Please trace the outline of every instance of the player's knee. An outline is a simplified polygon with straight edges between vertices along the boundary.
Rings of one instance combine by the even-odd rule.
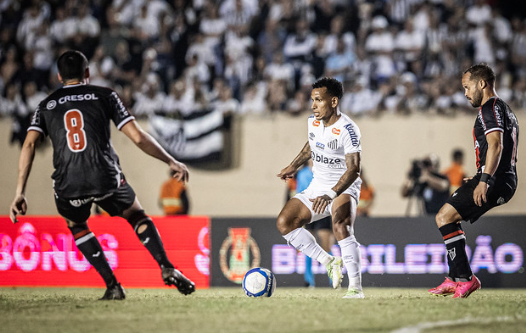
[[[279,215],[276,222],[276,226],[279,232],[283,235],[284,235],[290,232],[291,231],[289,226],[288,219],[283,216],[284,215]]]
[[[146,229],[148,224],[145,222],[151,221],[151,219],[145,214],[144,210],[141,209],[134,212],[127,218],[127,220],[137,233],[141,233]]]
[[[350,224],[350,218],[339,219],[335,218],[334,220],[333,218],[333,231],[335,235],[342,235],[346,234],[349,228]]]
[[[447,224],[455,222],[451,217],[451,214],[447,211],[449,210],[443,208],[436,214],[435,219],[436,223],[438,227],[439,229]]]
[[[283,214],[280,214],[277,219],[276,226],[279,232],[283,235],[285,235],[298,228],[302,226],[301,221],[300,223],[299,219],[294,219],[287,216]]]

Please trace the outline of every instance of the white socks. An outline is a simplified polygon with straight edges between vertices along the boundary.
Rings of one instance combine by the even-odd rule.
[[[359,249],[360,244],[356,240],[355,236],[352,235],[342,240],[338,241],[341,251],[343,262],[348,274],[349,280],[349,288],[354,288],[362,291],[361,278],[361,255]]]
[[[303,228],[298,228],[283,236],[287,241],[292,246],[306,255],[319,262],[325,266],[331,261],[333,257],[331,256],[318,245],[315,238],[310,232]]]

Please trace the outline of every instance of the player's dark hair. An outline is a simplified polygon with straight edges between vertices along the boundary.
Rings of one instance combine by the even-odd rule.
[[[343,97],[343,86],[341,82],[334,78],[324,77],[319,79],[312,85],[313,90],[314,89],[321,88],[325,87],[326,88],[329,95],[337,98],[340,99]]]
[[[73,50],[69,50],[65,52],[58,58],[57,63],[58,71],[63,80],[77,79],[82,80],[85,76],[85,71],[88,66],[88,62],[86,57],[82,52]]]
[[[468,69],[464,71],[464,74],[469,73],[471,74],[470,81],[476,80],[483,80],[487,82],[492,85],[494,85],[496,78],[495,74],[493,70],[488,64],[484,63],[480,63],[472,66],[468,68]]]

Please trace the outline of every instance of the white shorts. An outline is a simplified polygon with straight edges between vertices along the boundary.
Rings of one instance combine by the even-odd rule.
[[[324,211],[320,214],[315,213],[313,210],[313,202],[308,199],[313,199],[324,194],[328,194],[331,188],[322,188],[313,182],[309,186],[309,187],[302,192],[297,194],[293,197],[299,200],[310,210],[311,214],[311,219],[309,223],[319,220],[328,216],[332,215],[332,206],[334,201],[331,201],[326,207]],[[356,197],[356,191],[351,189],[351,187],[342,193],[351,195],[351,220],[356,216],[356,212],[359,195],[358,191],[358,197]]]

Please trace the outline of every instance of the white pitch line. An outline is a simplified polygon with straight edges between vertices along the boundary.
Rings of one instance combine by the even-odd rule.
[[[497,322],[504,322],[513,320],[518,318],[509,317],[505,317],[485,318],[475,318],[469,317],[463,318],[456,320],[445,321],[431,322],[425,322],[412,326],[404,327],[391,331],[391,333],[422,333],[424,330],[437,328],[442,327],[448,327],[457,325],[462,324],[467,324],[471,323],[486,324]]]

